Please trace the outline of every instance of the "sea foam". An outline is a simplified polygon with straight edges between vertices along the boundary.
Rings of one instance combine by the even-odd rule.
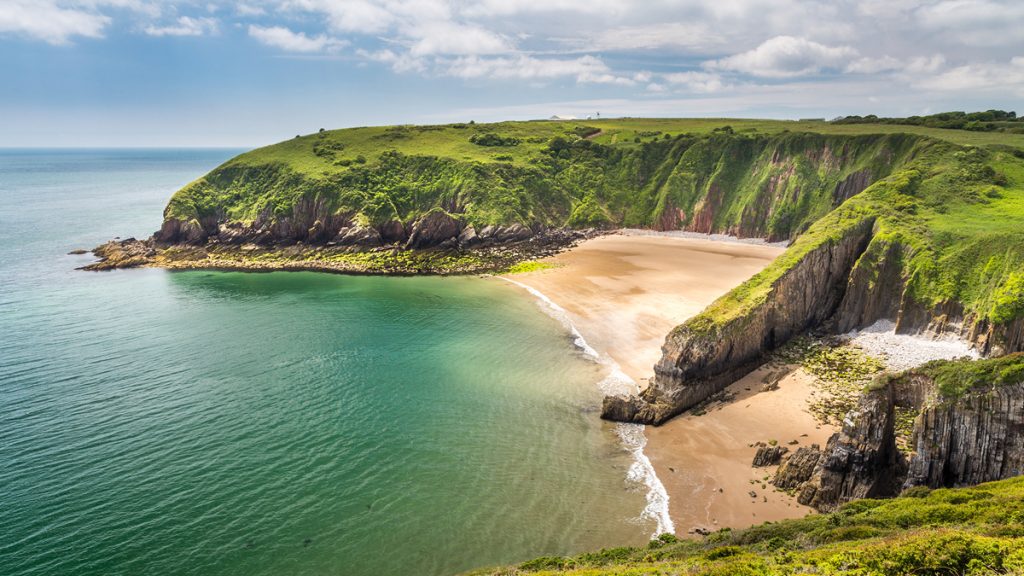
[[[675,529],[669,513],[669,496],[663,484],[658,477],[652,463],[643,450],[647,442],[644,432],[645,426],[640,424],[618,423],[614,429],[625,449],[632,455],[634,460],[627,472],[627,480],[646,486],[646,505],[640,516],[641,520],[650,520],[656,522],[656,528],[652,535],[652,539],[663,533],[674,533]],[[504,277],[498,277],[524,289],[536,298],[542,304],[541,308],[550,316],[560,322],[573,337],[575,345],[588,357],[606,367],[609,374],[598,383],[598,388],[606,395],[636,393],[639,389],[635,381],[622,371],[616,362],[609,357],[603,356],[590,346],[571,320],[567,311],[538,290],[520,282]]]

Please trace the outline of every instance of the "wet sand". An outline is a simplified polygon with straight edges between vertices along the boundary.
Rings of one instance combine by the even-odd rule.
[[[509,277],[539,291],[566,310],[579,331],[593,348],[612,359],[642,388],[653,375],[653,364],[660,358],[663,341],[670,330],[766,266],[785,249],[775,246],[656,235],[616,235],[594,238],[569,251],[544,260],[555,264],[554,268]],[[670,497],[669,512],[680,536],[695,528],[746,527],[754,523],[806,515],[810,510],[797,504],[794,499],[760,482],[775,469],[751,467],[756,442],[774,440],[785,445],[794,439],[800,444],[823,443],[833,430],[817,426],[806,405],[812,391],[812,379],[801,371],[794,371],[781,380],[776,390],[763,391],[765,370],[759,370],[731,386],[735,399],[712,407],[703,415],[684,414],[659,428],[647,427],[648,444],[645,449]]]

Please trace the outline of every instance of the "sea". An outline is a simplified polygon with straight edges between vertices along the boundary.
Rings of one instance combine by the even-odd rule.
[[[77,271],[93,257],[67,253],[91,248],[113,237],[146,237],[159,227],[163,207],[173,192],[241,151],[220,149],[40,150],[0,150],[0,572],[7,576],[96,575],[439,575],[613,546],[644,544],[660,527],[642,467],[642,433],[599,420],[600,385],[610,371],[541,297],[494,277],[369,277],[300,272],[254,273],[144,269],[98,272]]]

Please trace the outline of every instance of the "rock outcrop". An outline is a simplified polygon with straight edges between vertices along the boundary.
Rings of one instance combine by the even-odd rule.
[[[819,445],[813,444],[808,447],[801,447],[784,461],[776,473],[772,483],[780,489],[789,490],[795,489],[801,486],[811,478],[817,466],[821,456],[821,450]]]
[[[824,450],[802,448],[782,464],[772,483],[779,488],[796,491],[799,502],[822,511],[830,511],[853,499],[890,497],[916,485],[932,488],[966,486],[1024,474],[1024,369],[1015,384],[977,384],[961,396],[943,397],[931,376],[913,371],[887,381],[864,394],[856,410],[848,416],[841,431],[830,438]],[[915,417],[909,437],[909,451],[901,451],[897,442],[900,411]]]
[[[752,463],[752,467],[762,467],[773,466],[779,464],[783,456],[789,452],[788,447],[780,446],[760,445]]]
[[[658,425],[682,411],[699,403],[753,369],[762,356],[796,335],[831,318],[842,300],[851,270],[871,239],[873,220],[865,219],[851,225],[839,235],[824,242],[804,255],[772,282],[762,303],[756,308],[723,323],[701,323],[700,317],[677,328],[666,338],[661,359],[655,366],[655,380],[638,396],[608,396],[603,401],[602,418]]]
[[[461,223],[443,210],[434,210],[422,216],[413,224],[411,233],[405,246],[408,249],[420,249],[438,245],[454,238],[458,238],[461,231]]]

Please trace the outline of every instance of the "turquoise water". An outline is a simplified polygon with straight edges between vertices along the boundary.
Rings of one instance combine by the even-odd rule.
[[[577,351],[565,329],[517,287],[489,278],[372,278],[300,273],[257,274],[139,270],[98,273],[74,271],[90,257],[65,255],[71,248],[88,248],[116,234],[144,236],[157,228],[169,193],[236,153],[225,151],[0,151],[0,566],[7,575],[192,574],[202,575],[443,574],[534,557],[644,541],[655,527],[641,518],[646,488],[625,478],[633,460],[610,426],[597,418],[602,369]]]

